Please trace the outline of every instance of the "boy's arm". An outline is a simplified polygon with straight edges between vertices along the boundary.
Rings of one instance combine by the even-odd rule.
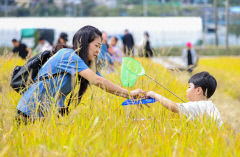
[[[126,98],[133,97],[142,97],[140,96],[145,95],[145,91],[138,89],[128,92],[128,90],[124,89],[108,80],[104,78],[99,76],[90,69],[87,69],[80,72],[79,71],[79,75],[80,75],[94,85],[103,89],[110,93]]]
[[[156,93],[152,91],[151,91],[147,93],[147,96],[153,98],[154,98],[160,102],[164,107],[172,111],[172,112],[179,113],[179,111],[177,103],[174,102]]]

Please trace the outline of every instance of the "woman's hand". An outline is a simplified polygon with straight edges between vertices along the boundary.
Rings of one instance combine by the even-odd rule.
[[[135,89],[137,90],[130,91],[130,96],[134,98],[139,98],[146,97],[146,92],[144,90],[140,89]]]
[[[147,97],[156,98],[156,93],[152,91],[149,91],[149,93],[148,91],[146,95]]]

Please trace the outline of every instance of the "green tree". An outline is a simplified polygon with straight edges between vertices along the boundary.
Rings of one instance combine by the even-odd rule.
[[[30,16],[30,10],[27,8],[18,8],[16,12],[16,16],[21,16],[19,17],[24,16]]]
[[[106,6],[97,6],[93,8],[91,12],[90,16],[120,16],[122,11],[124,10],[118,7],[114,8],[109,8]]]
[[[96,8],[96,4],[94,0],[82,0],[81,7],[82,11],[80,12],[82,12],[82,16],[87,16],[91,15],[92,10],[95,6]]]
[[[229,4],[232,5],[240,5],[240,1],[238,0],[229,0]]]
[[[231,18],[230,22],[229,31],[230,33],[236,36],[236,38],[237,40],[240,36],[240,15],[233,15]]]
[[[126,5],[133,4],[138,5],[143,3],[143,0],[124,0],[122,1],[119,2]]]
[[[238,0],[229,0],[229,5],[232,6],[236,5],[240,5],[240,1]],[[220,6],[225,6],[225,4],[226,0],[217,0],[217,2],[219,5]],[[209,5],[210,4],[213,4],[213,0],[208,0]]]
[[[182,11],[183,10],[179,7],[177,7],[170,5],[148,5],[148,16],[180,16]],[[135,5],[133,8],[129,9],[126,10],[128,16],[143,16],[143,7],[140,5]]]

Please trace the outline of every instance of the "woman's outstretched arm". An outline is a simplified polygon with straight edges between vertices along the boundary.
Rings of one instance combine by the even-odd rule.
[[[141,97],[147,94],[146,93],[146,92],[140,89],[138,89],[128,92],[128,90],[124,89],[108,80],[104,78],[99,76],[90,69],[87,69],[80,72],[79,73],[82,77],[86,79],[92,84],[99,87],[108,92],[116,95],[119,96],[127,98],[132,97]]]

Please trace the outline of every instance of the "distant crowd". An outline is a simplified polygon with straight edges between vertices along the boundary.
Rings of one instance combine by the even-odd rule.
[[[151,45],[150,36],[148,32],[144,32],[142,41],[136,46],[133,35],[129,31],[128,29],[124,29],[124,34],[120,36],[116,36],[108,35],[108,33],[102,30],[102,42],[101,51],[98,55],[97,60],[97,64],[102,67],[107,67],[110,71],[114,71],[116,65],[120,65],[122,62],[122,56],[132,56],[136,55],[135,47],[141,50],[142,54],[137,56],[149,57],[153,57],[154,54]],[[56,52],[63,48],[71,48],[73,46],[67,45],[68,39],[68,33],[62,32],[59,37],[55,45],[51,45],[44,37],[40,36],[37,46],[33,50],[24,43],[16,39],[12,39],[13,47],[12,53],[10,53],[9,58],[12,58],[13,55],[16,54],[23,59],[27,59],[39,53],[46,51],[52,51]],[[188,71],[191,73],[197,62],[197,55],[195,51],[191,42],[187,42],[185,50],[183,48],[182,57],[184,62],[187,67]],[[122,44],[119,43],[119,40],[121,40]],[[122,45],[122,47],[119,46]]]
[[[14,54],[16,54],[23,59],[27,59],[31,57],[35,54],[37,54],[46,51],[57,51],[63,48],[67,48],[67,47],[71,48],[68,46],[67,45],[68,37],[67,33],[62,32],[59,37],[56,44],[54,46],[49,43],[44,37],[40,37],[38,40],[38,42],[37,46],[36,46],[33,51],[30,47],[28,47],[26,43],[22,43],[22,42],[16,39],[12,39],[13,49],[9,56],[9,58],[12,58]]]

